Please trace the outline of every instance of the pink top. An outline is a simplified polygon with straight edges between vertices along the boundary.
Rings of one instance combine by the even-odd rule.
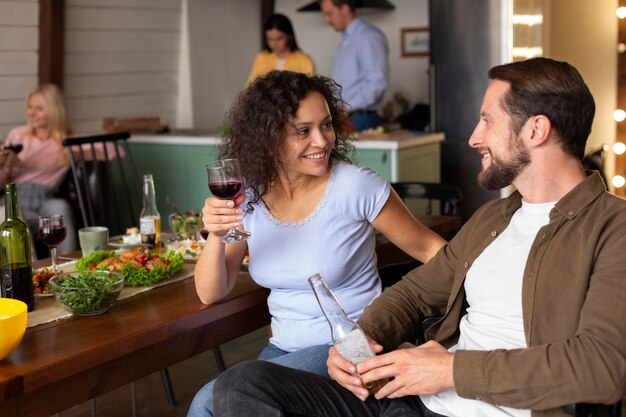
[[[22,144],[24,149],[17,155],[21,162],[21,165],[18,172],[13,176],[12,181],[17,184],[32,183],[44,185],[54,189],[58,187],[64,178],[70,166],[69,160],[66,149],[52,138],[42,139],[29,135],[25,126],[15,128],[10,131],[4,144]]]

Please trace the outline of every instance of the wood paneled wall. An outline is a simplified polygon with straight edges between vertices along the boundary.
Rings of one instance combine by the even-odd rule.
[[[38,13],[39,9],[37,0],[0,0],[0,141],[4,139],[10,129],[24,123],[25,96],[37,84],[38,76]]]
[[[103,117],[140,117],[159,116],[164,123],[174,123],[176,110],[178,63],[180,44],[181,0],[66,0],[65,29],[65,67],[64,87],[69,116],[70,126],[74,132],[84,133],[101,131]]]

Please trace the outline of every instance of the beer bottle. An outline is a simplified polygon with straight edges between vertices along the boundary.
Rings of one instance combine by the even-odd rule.
[[[32,268],[30,235],[28,226],[19,218],[19,209],[15,182],[5,185],[5,220],[0,226],[0,284],[2,297],[18,299],[26,303],[29,312],[34,310],[34,299],[32,283]]]
[[[349,318],[332,292],[320,274],[316,274],[307,279],[314,292],[321,309],[329,324],[331,329],[331,337],[338,352],[341,356],[355,365],[367,359],[374,357],[375,355],[371,348],[368,340],[364,333],[358,324]],[[364,388],[366,388],[370,394],[374,394],[389,381],[387,378],[375,381],[364,384]]]
[[[145,174],[143,182],[143,207],[140,216],[140,230],[142,243],[151,248],[155,248],[160,243],[161,221],[160,215],[157,209],[154,182],[151,174]]]

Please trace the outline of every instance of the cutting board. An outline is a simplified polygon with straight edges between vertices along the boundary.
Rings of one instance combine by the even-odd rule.
[[[410,131],[403,129],[393,131],[384,133],[378,132],[356,132],[357,139],[383,140],[393,139],[402,136],[409,135]]]

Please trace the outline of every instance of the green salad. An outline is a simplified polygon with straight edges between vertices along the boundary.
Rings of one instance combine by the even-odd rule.
[[[151,254],[145,257],[139,258],[138,262],[129,262],[123,263],[122,268],[117,270],[125,277],[125,284],[129,286],[146,286],[153,285],[161,280],[170,276],[182,268],[184,261],[183,256],[175,250],[170,250],[162,255]],[[99,263],[111,257],[120,258],[120,254],[114,251],[101,250],[92,252],[91,254],[78,260],[75,266],[77,270],[107,270],[110,268],[106,265],[97,266]],[[159,258],[164,262],[159,266],[155,266],[149,269],[143,266],[155,258]]]

